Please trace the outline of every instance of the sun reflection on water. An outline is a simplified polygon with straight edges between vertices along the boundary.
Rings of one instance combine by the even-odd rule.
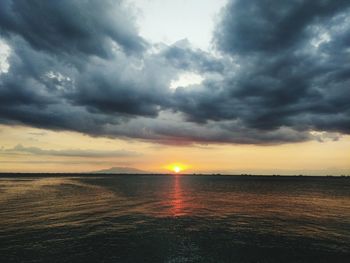
[[[182,190],[181,186],[180,177],[181,176],[177,175],[175,176],[174,177],[174,185],[172,199],[171,201],[172,209],[171,213],[172,211],[173,216],[180,216],[185,214],[183,210],[183,203],[184,203]]]

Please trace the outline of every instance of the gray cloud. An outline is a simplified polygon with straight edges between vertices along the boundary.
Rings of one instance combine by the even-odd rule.
[[[236,1],[230,1],[223,11],[223,18],[216,31],[214,40],[220,50],[238,55],[261,52],[266,53],[287,52],[290,48],[294,48],[308,38],[310,26],[317,24],[322,26],[328,23],[337,13],[346,11],[349,6],[349,2],[345,0],[333,1],[324,1],[320,0],[314,1],[297,0],[285,1],[270,0],[252,1],[234,0]]]
[[[346,1],[284,1],[231,1],[224,10],[222,20],[215,31],[214,40],[218,48],[227,55],[232,56],[234,63],[228,66],[221,81],[207,79],[198,90],[179,89],[175,94],[174,102],[180,111],[186,113],[188,120],[201,123],[211,120],[215,121],[236,119],[240,121],[242,126],[263,131],[288,127],[298,131],[317,130],[350,133],[350,107],[348,102],[350,98],[349,52],[350,24],[348,17],[350,3]]]
[[[164,56],[170,64],[174,65],[177,69],[183,70],[196,71],[200,73],[213,72],[222,72],[224,69],[224,60],[213,57],[210,53],[202,51],[203,50],[193,48],[188,40],[184,39],[179,41],[168,47],[164,48],[160,56]]]
[[[36,49],[42,50],[56,54],[74,56],[83,54],[94,55],[105,57],[110,55],[110,49],[116,44],[128,52],[141,52],[145,49],[146,43],[143,39],[139,37],[129,9],[122,0],[114,1],[106,0],[102,2],[93,0],[83,1],[73,1],[67,0],[46,2],[48,1],[34,0],[29,2],[24,0],[15,1],[11,0],[3,0],[0,5],[0,17],[1,31],[7,35],[18,35],[25,39],[32,46]],[[129,16],[125,15],[128,12]]]
[[[350,5],[349,1],[229,1],[215,30],[213,41],[219,56],[193,48],[188,41],[182,40],[170,46],[148,43],[138,34],[135,14],[125,1],[38,1],[17,1],[5,0],[0,3],[0,37],[10,46],[11,52],[7,59],[9,66],[8,72],[0,72],[0,124],[22,124],[46,129],[78,131],[90,135],[141,139],[170,144],[205,143],[230,143],[271,144],[304,141],[313,139],[324,141],[323,137],[334,138],[350,133],[350,52],[350,21],[348,17]],[[169,88],[171,82],[184,72],[192,72],[203,75],[203,83],[178,88],[174,91]],[[312,131],[324,132],[328,135],[314,135]]]
[[[132,152],[123,150],[109,151],[105,151],[89,149],[77,149],[55,150],[47,150],[36,147],[26,147],[18,143],[15,147],[6,149],[2,148],[1,152],[6,154],[17,153],[28,153],[33,155],[46,156],[51,156],[74,157],[82,157],[95,158],[116,157],[125,157],[138,156],[139,154]]]

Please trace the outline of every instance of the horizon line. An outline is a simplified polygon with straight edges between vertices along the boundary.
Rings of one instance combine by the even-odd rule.
[[[290,175],[282,174],[250,174],[246,173],[240,174],[236,174],[214,173],[180,173],[176,174],[172,173],[117,173],[101,173],[79,172],[0,172],[0,177],[3,177],[5,175],[17,175],[21,176],[32,175],[39,175],[44,177],[44,175],[61,175],[59,176],[66,175],[89,176],[126,176],[130,175],[135,176],[190,176],[226,176],[249,177],[343,177],[350,177],[350,174],[332,175],[333,174],[325,175],[321,175],[299,174],[288,174]]]

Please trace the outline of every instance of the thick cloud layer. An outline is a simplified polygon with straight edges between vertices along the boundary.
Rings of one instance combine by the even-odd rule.
[[[129,52],[141,52],[145,47],[145,41],[137,35],[137,31],[133,22],[125,12],[131,13],[127,9],[122,1],[117,1],[109,0],[101,2],[93,0],[79,1],[75,0],[49,1],[35,0],[31,1],[21,0],[5,0],[0,2],[0,16],[1,30],[6,34],[20,35],[34,48],[54,53],[54,54],[81,55],[81,53],[105,57],[110,54],[110,50],[115,43],[120,46],[125,50]]]
[[[223,18],[216,32],[216,41],[219,48],[234,55],[260,52],[269,53],[284,52],[302,42],[308,38],[312,32],[308,32],[314,26],[326,27],[330,20],[340,12],[346,15],[346,9],[350,6],[347,0],[332,1],[326,0],[307,1],[303,0],[280,1],[274,0],[249,1],[237,0],[229,2],[223,13]]]
[[[349,9],[350,5],[348,1],[242,1],[230,2],[223,12],[223,18],[216,30],[214,38],[217,48],[232,57],[235,65],[228,66],[221,81],[213,81],[208,78],[201,88],[195,91],[180,89],[176,92],[175,97],[179,110],[186,113],[189,120],[199,122],[240,119],[243,126],[260,130],[272,130],[282,127],[289,127],[298,131],[312,130],[350,132],[350,70],[350,30]]]
[[[230,1],[224,9],[213,36],[213,42],[219,56],[193,48],[188,41],[182,40],[170,46],[158,43],[147,43],[138,33],[135,14],[125,1],[94,0],[80,1],[23,1],[5,0],[0,2],[0,47],[7,47],[10,51],[0,53],[0,123],[19,124],[58,130],[72,130],[96,136],[125,137],[143,139],[172,144],[201,142],[268,144],[303,141],[313,139],[338,138],[338,135],[327,135],[328,132],[350,134],[350,1],[272,1],[266,0],[246,1],[242,0]],[[169,89],[171,82],[187,71],[199,74],[205,79],[201,84],[179,87],[175,90]]]

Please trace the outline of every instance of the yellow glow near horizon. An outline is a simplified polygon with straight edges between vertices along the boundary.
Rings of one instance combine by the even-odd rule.
[[[175,146],[163,145],[149,142],[98,137],[92,137],[74,132],[60,131],[60,132],[21,126],[12,126],[0,125],[0,172],[87,172],[108,169],[114,167],[129,167],[152,173],[166,173],[175,174],[173,167],[178,165],[182,170],[177,174],[186,173],[211,173],[234,174],[248,173],[253,174],[274,174],[291,175],[295,174],[318,175],[332,175],[350,174],[350,160],[349,156],[350,136],[345,134],[338,140],[333,140],[321,142],[315,141],[266,146],[217,144],[205,145],[191,145]],[[62,153],[74,149],[81,151],[126,151],[136,153],[135,155],[98,157],[71,156],[50,154],[50,151]],[[45,152],[34,153],[12,150],[19,144],[26,148],[34,148],[41,149]]]
[[[177,174],[182,172],[188,168],[189,167],[183,164],[178,163],[174,163],[169,165],[168,165],[165,167],[166,169],[171,171]]]

